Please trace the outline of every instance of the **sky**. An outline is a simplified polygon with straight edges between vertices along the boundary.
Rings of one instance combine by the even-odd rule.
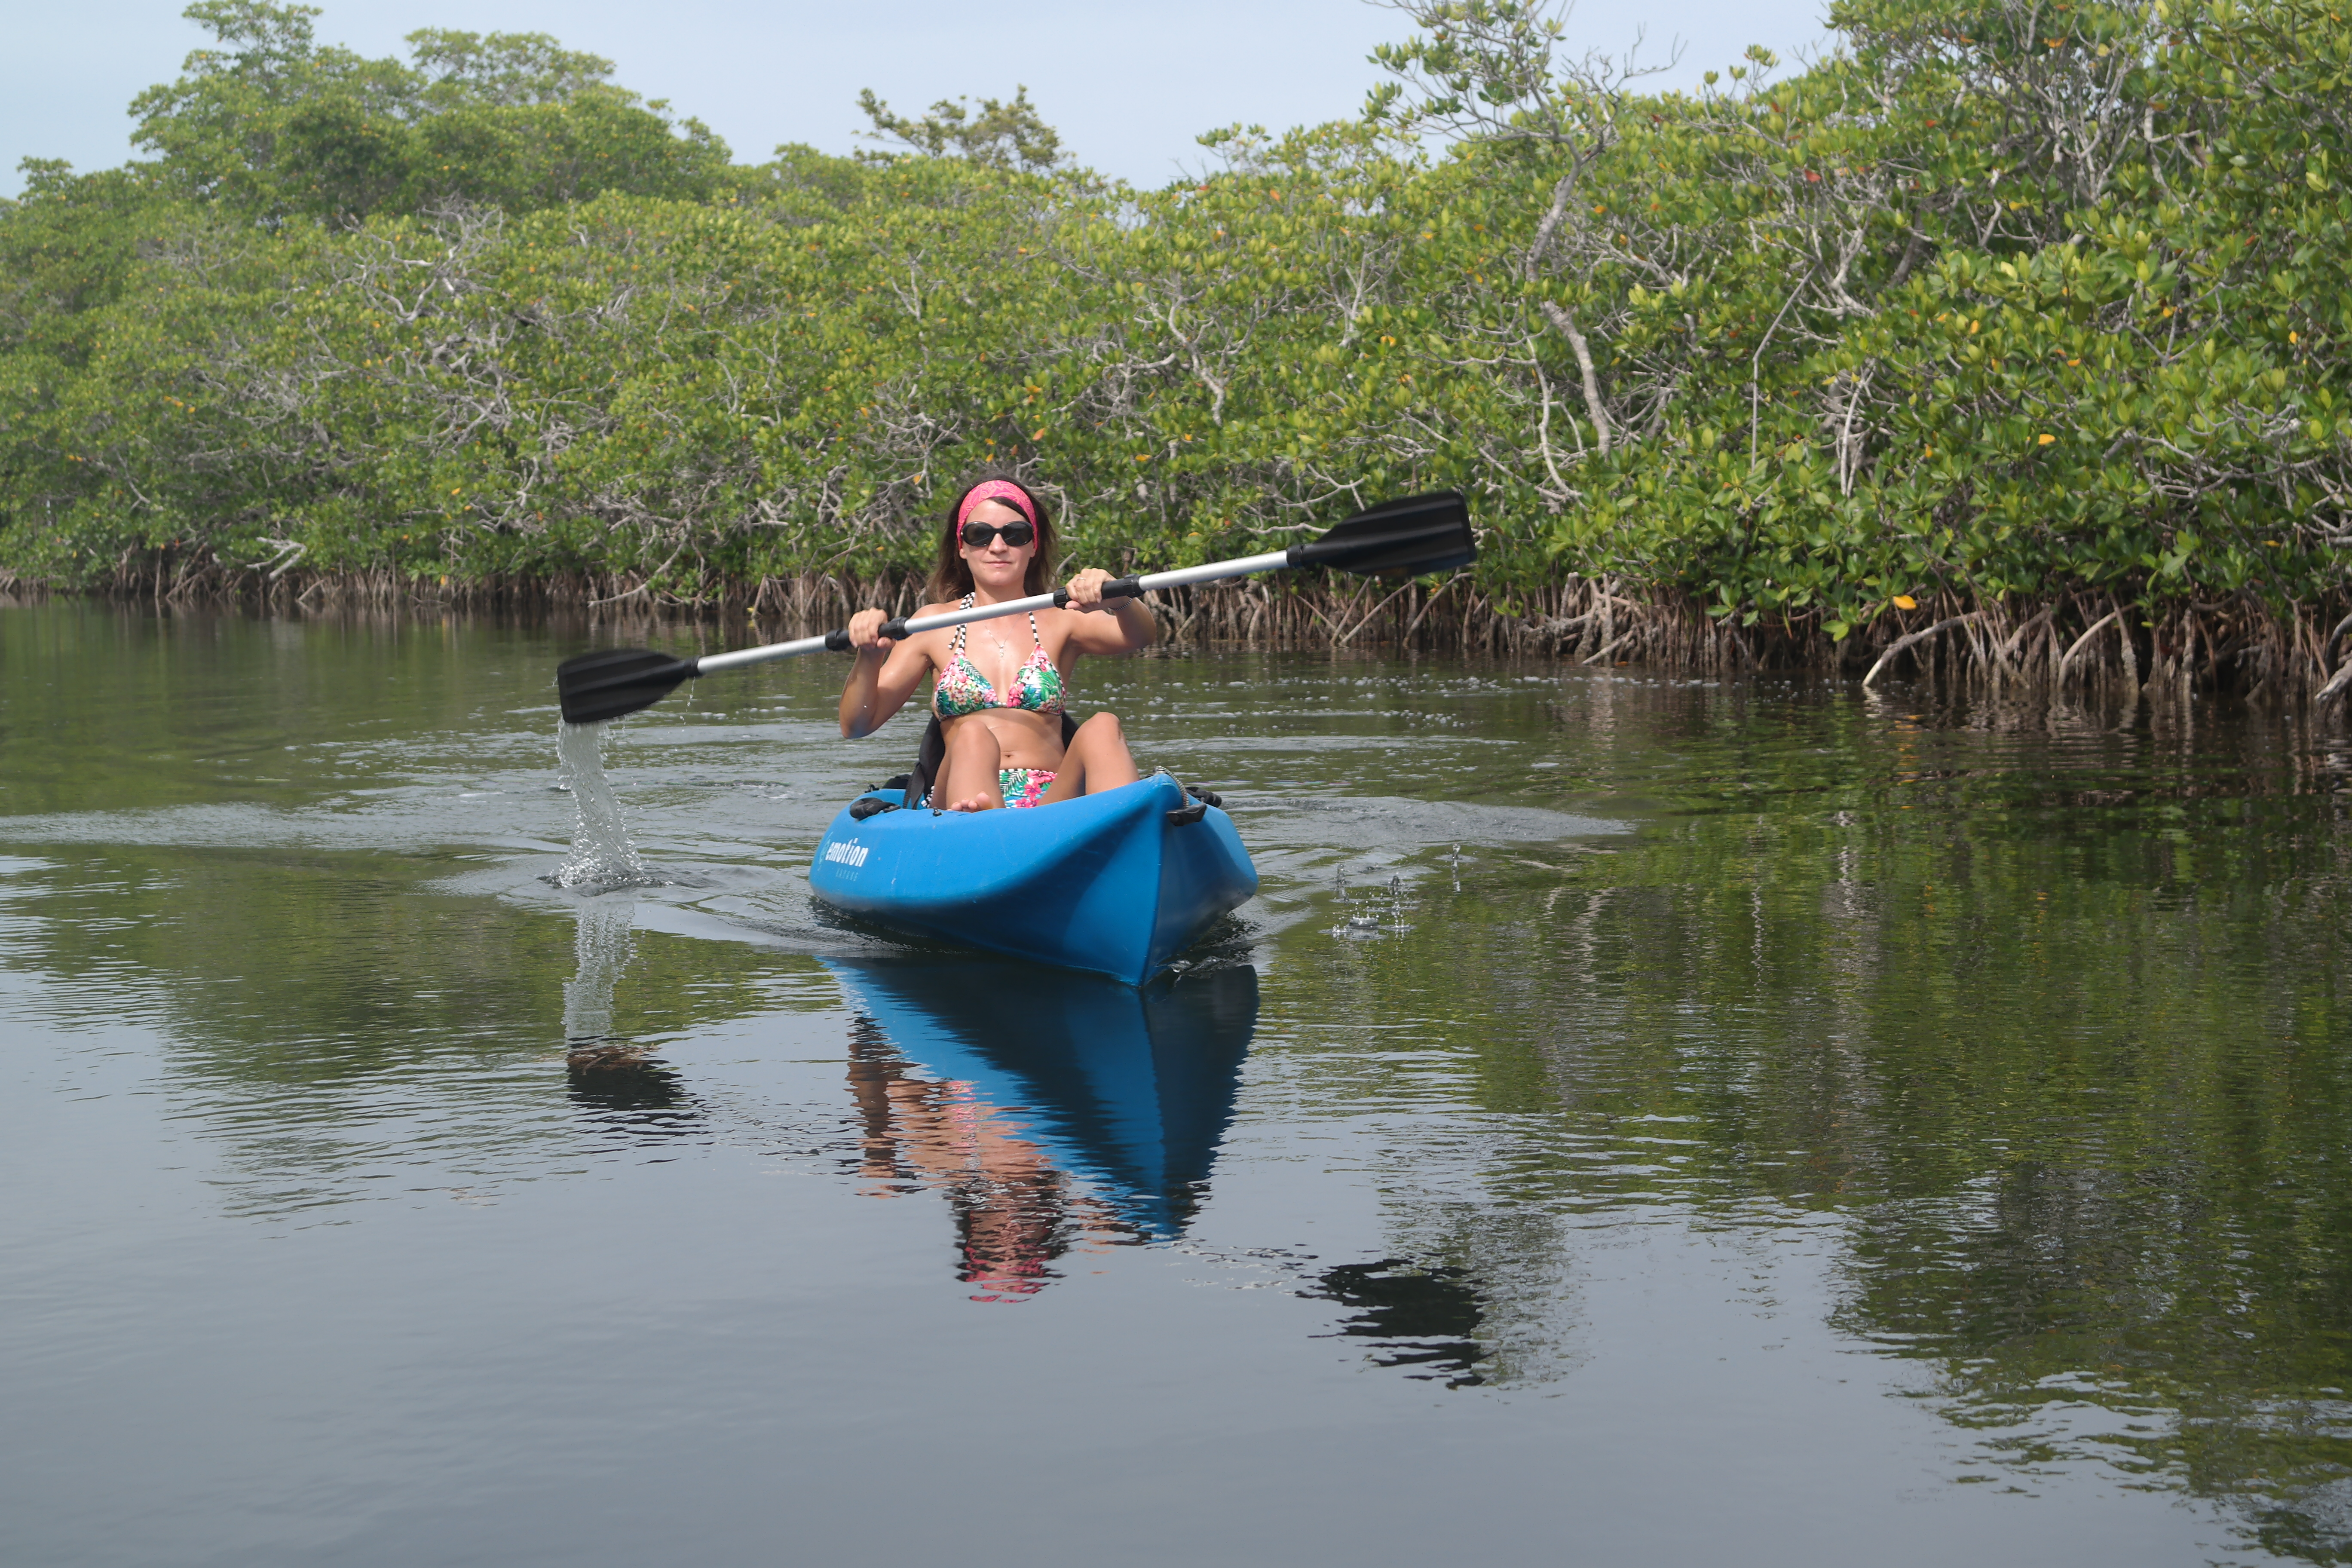
[[[618,83],[701,119],[726,139],[739,162],[763,162],[780,142],[803,142],[839,154],[858,147],[857,91],[868,86],[900,112],[919,112],[941,97],[1009,97],[1019,84],[1081,163],[1141,185],[1157,186],[1207,163],[1194,136],[1236,121],[1280,129],[1354,115],[1381,73],[1365,57],[1412,30],[1398,12],[1360,0],[899,0],[889,6],[790,0],[678,0],[625,5],[611,0],[323,0],[318,37],[374,57],[404,54],[401,37],[420,26],[554,34],[564,45],[614,59]],[[126,105],[143,87],[171,79],[205,35],[180,16],[184,0],[5,0],[7,48],[0,53],[0,195],[21,189],[20,158],[60,157],[87,171],[132,158]],[[1759,42],[1786,58],[1823,45],[1823,0],[1588,0],[1570,16],[1570,45],[1622,55],[1642,38],[1641,60],[1664,65],[1679,42],[1681,63],[1654,85],[1686,85]]]

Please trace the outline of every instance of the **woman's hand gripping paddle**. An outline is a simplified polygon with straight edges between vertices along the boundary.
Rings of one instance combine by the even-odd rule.
[[[1367,574],[1387,573],[1418,575],[1465,566],[1475,560],[1476,548],[1464,497],[1450,491],[1402,499],[1350,517],[1313,541],[1264,554],[1113,581],[1103,587],[1106,598],[1138,597],[1151,591],[1286,569],[1318,566]],[[581,656],[562,663],[556,672],[562,719],[574,725],[604,721],[652,706],[687,679],[716,671],[821,651],[846,652],[851,647],[845,629],[819,636],[688,659],[642,649],[610,649]],[[896,617],[881,627],[881,637],[897,641],[913,634],[1066,605],[1066,589],[1052,593],[918,618]]]

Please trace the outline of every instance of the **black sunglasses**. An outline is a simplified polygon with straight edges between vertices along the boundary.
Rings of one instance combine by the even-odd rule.
[[[975,521],[964,522],[961,530],[961,538],[965,546],[975,549],[985,548],[1001,535],[1008,545],[1018,548],[1030,544],[1036,537],[1035,526],[1026,521],[1015,521],[1001,525],[992,525]]]

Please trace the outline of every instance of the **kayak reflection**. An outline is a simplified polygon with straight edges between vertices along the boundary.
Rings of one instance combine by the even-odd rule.
[[[1230,1121],[1241,1063],[1253,1036],[1257,1008],[1256,972],[1242,965],[1138,990],[1109,980],[987,960],[937,962],[828,962],[856,1012],[848,1079],[865,1121],[862,1172],[877,1195],[922,1189],[944,1193],[956,1216],[960,1276],[982,1300],[1033,1294],[1056,1275],[1055,1261],[1068,1253],[1180,1236],[1202,1200],[1218,1145]]]

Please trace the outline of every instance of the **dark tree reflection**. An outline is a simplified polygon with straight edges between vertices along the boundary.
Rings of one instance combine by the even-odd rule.
[[[1301,1296],[1331,1300],[1358,1310],[1335,1331],[1339,1335],[1371,1340],[1385,1353],[1373,1357],[1377,1365],[1411,1369],[1409,1376],[1444,1380],[1449,1387],[1472,1386],[1486,1381],[1479,1366],[1492,1352],[1475,1337],[1486,1319],[1477,1283],[1461,1268],[1445,1265],[1423,1267],[1404,1258],[1387,1258],[1376,1262],[1343,1265],[1324,1271],[1315,1288],[1300,1292]]]

